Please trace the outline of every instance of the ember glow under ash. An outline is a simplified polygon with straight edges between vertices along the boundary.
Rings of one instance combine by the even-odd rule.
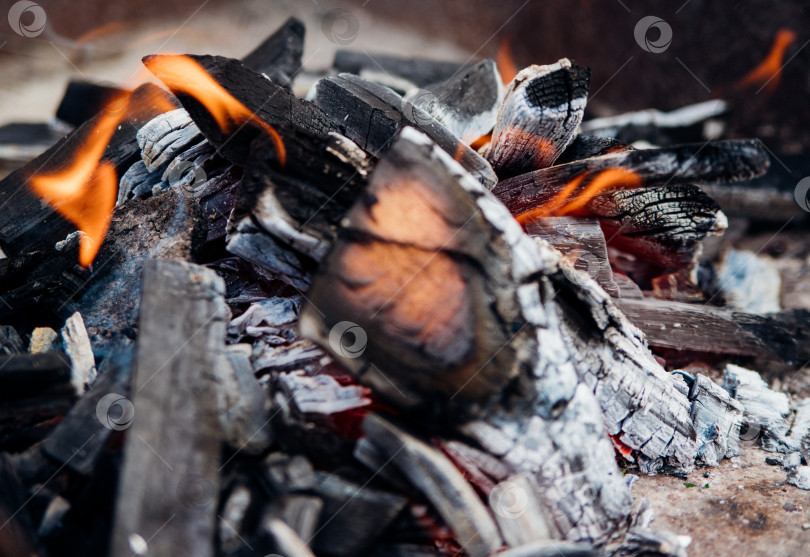
[[[523,225],[540,218],[554,216],[581,215],[584,207],[596,196],[600,193],[610,189],[638,188],[642,183],[641,177],[635,172],[621,168],[612,168],[600,172],[578,193],[577,193],[590,174],[581,174],[572,180],[557,194],[547,203],[515,216],[519,223]]]
[[[181,55],[165,55],[156,57],[149,57],[143,61],[148,68],[166,84],[171,90],[191,96],[205,106],[224,133],[231,133],[247,123],[255,124],[272,138],[277,151],[280,164],[284,167],[286,160],[286,151],[280,136],[272,126],[263,121],[229,93],[207,73],[203,67],[190,57]]]
[[[780,29],[775,36],[773,44],[769,53],[763,61],[746,75],[737,83],[737,87],[742,88],[758,86],[766,89],[767,94],[772,94],[778,86],[781,80],[781,72],[784,58],[787,48],[797,39],[795,31],[787,29]]]

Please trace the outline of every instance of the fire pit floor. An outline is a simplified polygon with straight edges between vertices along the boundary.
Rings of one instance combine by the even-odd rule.
[[[783,555],[797,556],[806,555],[810,542],[810,506],[806,493],[785,483],[785,475],[781,466],[766,464],[765,459],[776,455],[746,445],[742,456],[723,461],[715,468],[697,468],[685,480],[670,476],[642,476],[634,487],[636,495],[648,499],[656,515],[653,526],[691,536],[692,540],[689,549],[691,555],[735,556],[744,555],[748,557]]]

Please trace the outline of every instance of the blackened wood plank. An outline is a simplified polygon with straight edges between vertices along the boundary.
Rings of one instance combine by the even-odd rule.
[[[56,111],[56,117],[72,126],[77,127],[93,117],[118,96],[127,91],[117,87],[81,80],[71,80],[68,84],[62,99]]]
[[[221,435],[217,415],[215,367],[224,343],[227,310],[224,303],[224,282],[211,270],[178,261],[150,261],[145,268],[133,398],[135,417],[127,435],[122,471],[120,476],[111,555],[118,557],[130,556],[137,547],[144,556],[189,555],[204,557],[213,555],[217,500],[220,485],[219,464]]]

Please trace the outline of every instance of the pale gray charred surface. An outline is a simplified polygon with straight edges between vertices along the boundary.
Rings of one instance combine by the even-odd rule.
[[[556,63],[544,66],[533,65],[521,71],[509,85],[498,114],[498,121],[493,131],[492,139],[485,156],[501,179],[550,166],[570,144],[583,117],[589,87],[590,69],[572,65],[568,59],[562,59]]]
[[[312,303],[302,314],[302,331],[322,344],[339,361],[389,401],[406,408],[420,396],[431,398],[448,411],[462,404],[460,430],[516,473],[529,472],[537,483],[540,495],[552,511],[554,525],[565,539],[598,540],[617,529],[631,513],[631,496],[614,462],[612,445],[606,434],[614,435],[649,459],[659,459],[677,468],[692,466],[697,452],[688,398],[673,387],[673,380],[655,361],[636,330],[590,279],[559,267],[559,253],[527,238],[504,208],[424,136],[406,129],[373,174],[368,196],[350,212],[347,229],[308,294]],[[496,314],[469,314],[470,331],[459,329],[465,357],[443,362],[449,374],[425,363],[403,367],[401,363],[410,353],[396,331],[413,329],[406,342],[419,342],[421,323],[409,325],[396,312],[396,306],[407,307],[402,292],[408,285],[384,287],[391,278],[372,271],[365,279],[356,276],[345,266],[346,254],[367,249],[384,251],[415,250],[432,255],[435,261],[452,252],[462,268],[465,260],[475,265],[466,283],[499,284],[489,296]],[[386,230],[382,217],[400,185],[418,182],[422,198],[434,200],[425,210],[433,227],[446,227],[445,234],[428,235],[424,224],[414,233],[393,226]],[[350,358],[328,339],[330,328],[342,320],[354,320],[369,331],[369,344],[361,358]],[[473,332],[478,327],[498,335],[499,344],[489,345]],[[444,304],[448,304],[453,281],[442,280]],[[375,297],[375,287],[396,294],[390,299]],[[429,379],[420,379],[419,365],[429,365]],[[483,233],[491,236],[487,244],[470,242]],[[423,273],[418,264],[410,269],[417,282]],[[477,302],[472,298],[453,310],[460,311]],[[494,358],[501,362],[496,368],[487,367]],[[442,193],[456,200],[440,202]],[[386,347],[385,352],[374,347],[375,341]],[[460,371],[466,382],[454,378]],[[315,307],[326,314],[324,322]],[[364,217],[367,210],[377,218]]]

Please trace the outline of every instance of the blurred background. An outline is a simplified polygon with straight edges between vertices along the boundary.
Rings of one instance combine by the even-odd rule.
[[[327,68],[338,48],[462,61],[486,57],[511,56],[518,67],[568,57],[593,69],[589,109],[594,116],[652,107],[666,110],[717,97],[732,100],[729,137],[760,137],[774,152],[802,153],[810,143],[810,70],[810,4],[800,0],[723,0],[632,1],[628,0],[363,0],[336,2],[317,0],[37,0],[46,17],[45,27],[31,29],[37,14],[29,10],[21,14],[21,28],[13,28],[12,8],[20,2],[2,0],[3,11],[11,17],[0,25],[0,124],[16,121],[44,121],[51,118],[70,77],[132,86],[149,78],[140,65],[140,57],[155,52],[190,52],[242,57],[292,14],[307,23],[305,66],[310,69]],[[641,17],[655,15],[671,29],[671,41],[659,52],[646,51],[637,42],[634,31]],[[337,6],[349,10],[360,26],[349,41],[339,44],[322,29],[324,15]],[[664,41],[657,29],[650,29],[646,39]],[[752,74],[766,59],[771,66],[758,76]]]

